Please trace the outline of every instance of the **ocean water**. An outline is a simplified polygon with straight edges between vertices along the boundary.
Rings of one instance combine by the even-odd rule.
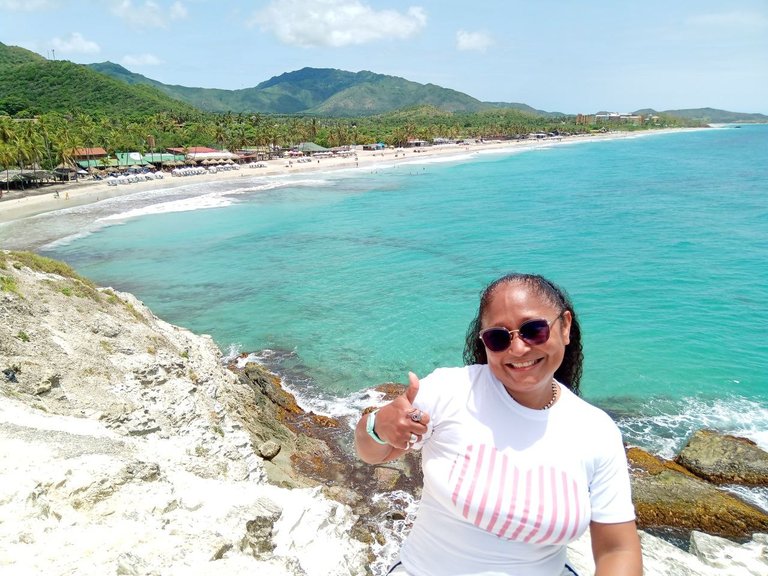
[[[250,352],[279,373],[309,408],[336,415],[351,414],[367,401],[361,391],[386,381],[406,382],[409,369],[424,376],[437,366],[460,364],[466,328],[476,309],[479,293],[488,281],[510,271],[541,273],[567,288],[581,320],[585,343],[584,397],[613,414],[628,440],[669,458],[695,429],[705,426],[750,437],[768,447],[768,126],[743,125],[587,142],[567,142],[520,152],[469,154],[447,161],[414,161],[376,168],[269,178],[257,175],[232,182],[200,184],[127,196],[0,226],[0,246],[33,249],[66,262],[97,283],[134,293],[163,319],[212,336],[224,352]]]

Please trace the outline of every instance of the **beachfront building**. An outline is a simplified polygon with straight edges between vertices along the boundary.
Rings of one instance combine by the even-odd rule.
[[[183,154],[163,153],[156,153],[151,153],[142,155],[142,160],[146,163],[153,165],[157,169],[161,170],[167,167],[174,167],[184,165],[185,161],[185,157]]]
[[[626,113],[608,112],[601,112],[594,115],[595,122],[616,122],[631,123],[638,124],[643,122],[643,116]]]
[[[241,163],[256,162],[268,160],[272,159],[275,153],[273,149],[269,146],[257,146],[253,147],[246,147],[236,150],[236,152],[239,157]]]
[[[166,151],[171,154],[184,155],[185,159],[185,163],[194,165],[201,164],[205,162],[209,163],[227,163],[229,160],[232,163],[239,161],[239,156],[227,150],[218,150],[213,148],[203,147],[186,147],[182,148],[167,148]]]
[[[300,154],[297,155],[311,155],[315,156],[321,154],[327,153],[328,156],[332,155],[332,151],[329,149],[319,145],[313,142],[302,142],[292,149],[292,152]]]
[[[101,147],[96,147],[92,148],[76,148],[71,152],[71,157],[75,162],[96,160],[97,161],[108,157],[107,151]]]

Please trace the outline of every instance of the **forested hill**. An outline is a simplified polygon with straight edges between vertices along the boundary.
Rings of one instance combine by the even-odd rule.
[[[432,84],[422,84],[397,77],[365,71],[353,72],[327,68],[307,68],[273,77],[250,88],[235,90],[168,85],[132,72],[117,64],[109,62],[81,65],[65,61],[51,61],[29,50],[0,43],[0,114],[24,117],[49,112],[82,112],[113,116],[144,116],[158,112],[192,114],[202,111],[221,113],[303,114],[330,117],[359,117],[418,108],[429,108],[442,113],[466,113],[510,109],[534,116],[553,118],[563,116],[561,112],[548,112],[520,103],[482,102],[466,94]],[[768,122],[768,116],[760,114],[744,114],[708,108],[664,111],[640,110],[635,113],[667,115],[689,120],[713,123],[728,122]]]
[[[131,84],[144,84],[152,86],[171,96],[204,110],[215,112],[255,112],[285,114],[303,113],[330,116],[355,116],[385,113],[404,108],[428,105],[447,112],[473,112],[498,107],[493,104],[485,103],[460,92],[430,84],[421,84],[401,78],[364,71],[354,73],[335,69],[306,68],[274,77],[251,88],[236,90],[225,90],[167,85],[131,72],[113,62],[90,64],[92,69]]]
[[[706,123],[768,123],[768,116],[757,113],[740,113],[711,108],[698,108],[696,109],[688,109],[668,110],[661,113],[664,114],[688,120],[699,121]],[[651,114],[656,114],[657,112],[651,109],[637,111],[637,113],[646,115]]]
[[[132,86],[94,71],[85,66],[66,61],[50,61],[30,51],[0,44],[0,113],[5,112],[11,115],[30,116],[53,111],[62,112],[91,112],[111,116],[143,115],[165,112],[191,113],[195,111],[192,106],[174,99],[151,87],[138,85]]]
[[[8,46],[0,42],[0,67],[29,63],[37,63],[47,61],[44,57],[36,53],[17,46]]]

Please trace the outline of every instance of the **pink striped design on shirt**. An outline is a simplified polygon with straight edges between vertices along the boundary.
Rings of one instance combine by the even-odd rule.
[[[570,520],[570,512],[571,504],[568,495],[567,477],[564,471],[561,473],[563,497],[564,516],[563,517],[561,531],[553,542],[553,544],[562,542],[565,536]]]
[[[505,492],[504,487],[506,486],[507,478],[507,467],[508,459],[506,455],[502,455],[501,460],[501,472],[499,488],[496,492],[496,500],[492,515],[485,529],[486,531],[495,533],[493,529],[500,515],[501,506]],[[518,473],[516,468],[513,472],[513,480],[511,493],[514,494],[517,488]],[[512,510],[514,510],[514,497],[511,503]]]
[[[476,526],[481,527],[482,518],[486,510],[486,506],[491,490],[494,485],[494,471],[498,453],[495,449],[491,448],[488,455],[488,466],[485,485],[487,488],[483,491],[474,522]],[[503,483],[495,488],[496,492],[503,492]],[[478,463],[478,469],[481,467]]]
[[[550,468],[549,473],[550,471],[551,505],[551,514],[547,531],[545,533],[536,543],[542,543],[550,539],[551,536],[554,531],[559,510],[558,508],[557,493],[557,480],[555,468]],[[542,504],[542,510],[543,508],[543,502]]]
[[[498,451],[492,444],[467,445],[464,455],[457,455],[451,467],[450,480],[454,485],[450,499],[457,510],[468,522],[500,538],[521,542],[541,544],[553,544],[573,540],[579,528],[584,504],[581,500],[578,481],[570,477],[566,471],[551,465],[540,465],[530,468],[516,466],[517,459],[516,455]]]
[[[522,539],[526,543],[530,542],[534,536],[538,533],[542,526],[544,508],[545,474],[545,470],[543,466],[538,466],[538,483],[535,493],[537,497],[536,519],[532,528],[526,536]]]
[[[580,514],[580,510],[578,494],[578,487],[576,482],[572,480],[572,485],[574,501],[575,510],[573,530],[570,532],[569,540],[573,540],[577,532],[579,525]]]
[[[464,478],[466,478],[466,472],[470,462],[471,455],[473,450],[473,446],[469,445],[466,452],[464,456],[464,460],[461,471],[456,486],[452,495],[452,501],[455,505],[458,499],[458,495],[461,489],[463,482]]]
[[[469,519],[470,506],[477,486],[482,466],[486,445],[481,443],[480,447],[476,464],[475,463],[475,468],[469,488],[468,493],[465,499],[463,514],[465,518]]]
[[[519,520],[519,525],[509,538],[513,540],[516,540],[528,522],[528,519],[530,511],[532,483],[532,470],[527,470],[525,477],[525,487],[524,506],[523,513]]]
[[[514,517],[516,506],[518,486],[519,482],[520,472],[517,468],[513,468],[513,481],[511,495],[512,495],[511,499],[510,508],[507,513],[505,522],[502,526],[496,533],[497,536],[504,537],[504,535],[508,529]],[[498,498],[497,506],[500,505],[504,494],[500,491]],[[506,463],[506,456],[505,458],[505,465]]]

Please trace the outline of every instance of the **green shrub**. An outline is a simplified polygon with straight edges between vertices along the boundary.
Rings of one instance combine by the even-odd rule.
[[[14,293],[21,296],[15,278],[8,276],[0,275],[0,292],[9,292]]]

